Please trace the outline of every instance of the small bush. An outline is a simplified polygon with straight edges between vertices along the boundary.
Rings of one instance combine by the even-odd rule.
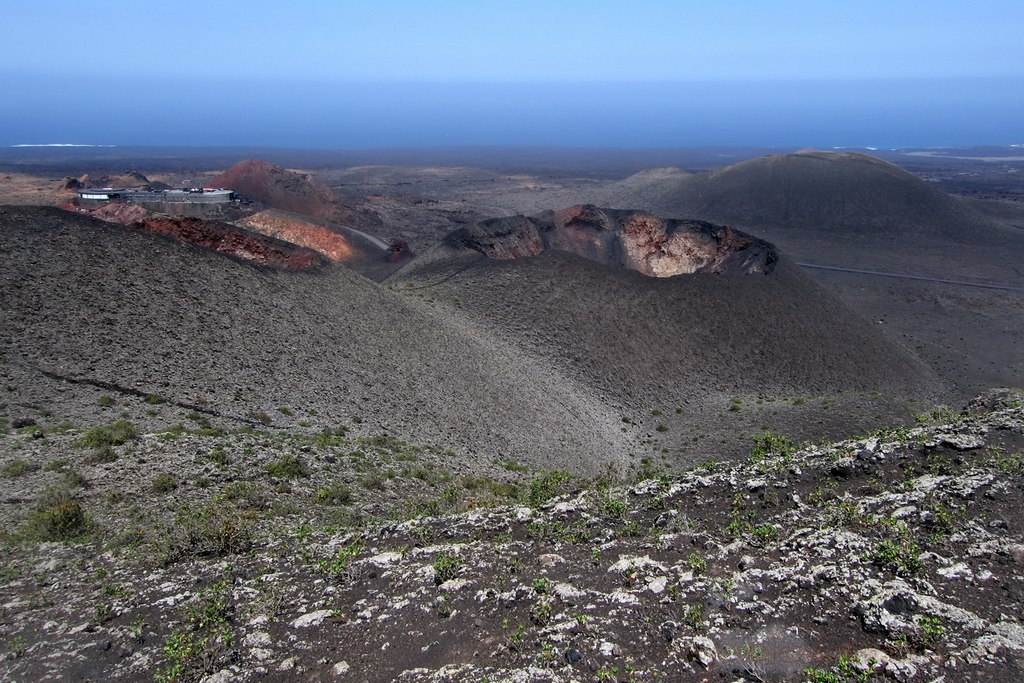
[[[293,416],[294,414],[292,410],[285,406],[279,406],[276,411],[285,416]]]
[[[75,488],[87,489],[91,488],[91,484],[85,477],[75,470],[69,470],[64,472],[64,476],[63,477],[65,486],[70,489]]]
[[[352,560],[359,556],[363,549],[363,543],[358,539],[338,549],[330,559],[318,561],[318,568],[332,578],[337,579],[343,579],[352,578],[354,574],[351,568]]]
[[[166,399],[159,395],[155,394],[150,394],[144,399],[147,404],[154,405],[158,405],[166,403]]]
[[[158,473],[152,480],[150,488],[152,492],[159,494],[168,493],[174,491],[178,486],[177,480],[173,475],[165,473]]]
[[[827,670],[815,668],[806,668],[804,671],[804,679],[806,683],[842,683],[843,679],[837,674]]]
[[[659,424],[656,428],[657,433],[658,432],[666,432],[670,429],[665,425],[663,424]]]
[[[251,411],[246,414],[246,418],[259,423],[265,426],[269,426],[272,422],[271,417],[264,412]]]
[[[17,477],[39,469],[39,465],[22,459],[18,459],[5,464],[0,470],[0,475],[9,478]]]
[[[226,485],[219,499],[233,502],[241,507],[249,508],[258,510],[267,508],[271,502],[266,490],[261,486],[252,482],[240,481]]]
[[[353,501],[353,495],[351,491],[347,486],[341,485],[336,485],[331,487],[318,490],[315,495],[317,503],[333,505],[350,505]]]
[[[867,557],[878,566],[889,569],[898,575],[905,576],[913,574],[919,570],[922,565],[919,559],[922,550],[913,541],[903,541],[899,543],[886,539],[879,542],[873,551]]]
[[[69,541],[82,537],[92,530],[92,522],[85,512],[81,504],[65,491],[49,491],[43,495],[34,512],[30,515],[23,528],[22,533],[27,540],[44,542],[49,541]]]
[[[186,415],[186,418],[196,424],[199,429],[210,429],[212,428],[210,423],[208,417],[203,414],[193,410]]]
[[[88,448],[99,448],[105,446],[119,446],[138,436],[138,431],[130,421],[120,420],[110,425],[101,426],[90,429],[84,433],[77,443],[78,446]]]
[[[769,431],[765,431],[764,433],[753,436],[754,446],[750,455],[750,462],[755,463],[760,462],[770,457],[777,457],[786,459],[792,456],[796,451],[796,446],[791,440],[784,436],[775,434]]]
[[[186,610],[184,626],[172,632],[163,645],[164,665],[156,671],[156,680],[162,683],[187,680],[199,680],[220,670],[231,661],[234,638],[232,631],[232,620],[234,609],[230,603],[231,591],[229,581],[223,580],[201,590],[197,600]]]
[[[690,553],[688,560],[688,562],[692,572],[695,576],[699,576],[706,572],[708,567],[707,561],[697,553],[695,551]]]
[[[105,445],[93,450],[89,455],[84,458],[83,462],[88,465],[103,464],[108,464],[116,461],[119,457],[115,450],[109,445]]]
[[[99,407],[106,408],[113,407],[115,404],[115,400],[111,396],[107,395],[101,395],[96,402]]]
[[[176,516],[173,523],[161,536],[161,560],[165,565],[182,559],[204,557],[219,557],[243,551],[250,545],[253,536],[251,522],[235,507],[218,501],[199,506],[184,506]]]
[[[373,472],[359,477],[358,484],[367,489],[380,491],[384,489],[386,485],[386,478],[379,473]]]
[[[437,557],[433,564],[435,585],[440,585],[454,578],[457,574],[462,565],[461,559],[457,556],[441,552]]]
[[[540,505],[557,496],[567,492],[569,483],[572,483],[573,476],[567,472],[555,470],[540,474],[531,481],[527,495],[527,502],[535,506]]]
[[[231,461],[223,446],[217,446],[212,449],[210,453],[205,456],[205,459],[212,463],[219,469],[227,468]]]
[[[267,473],[274,477],[294,479],[299,478],[304,478],[309,476],[310,470],[303,460],[294,454],[287,454],[266,466]]]

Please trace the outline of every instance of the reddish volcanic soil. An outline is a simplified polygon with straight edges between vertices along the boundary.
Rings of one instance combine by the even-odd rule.
[[[248,217],[240,221],[244,226],[256,232],[311,249],[336,262],[349,262],[364,256],[347,238],[325,227],[295,216],[286,216],[264,211]]]
[[[318,181],[311,175],[288,170],[276,165],[259,160],[247,160],[238,163],[220,175],[208,181],[208,186],[228,188],[244,196],[273,208],[314,216],[330,220],[344,220],[346,213],[330,188]]]
[[[325,262],[323,257],[315,251],[262,235],[256,234],[231,226],[190,218],[151,217],[131,224],[138,230],[166,235],[253,262],[293,270],[298,270]]]

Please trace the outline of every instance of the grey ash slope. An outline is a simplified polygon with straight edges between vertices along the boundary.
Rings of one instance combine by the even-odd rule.
[[[660,423],[670,428],[657,436],[656,447],[680,448],[703,430],[735,441],[736,450],[745,448],[751,434],[767,423],[810,438],[835,429],[863,428],[866,416],[893,409],[905,399],[929,400],[942,390],[933,373],[903,348],[890,342],[782,257],[770,274],[728,275],[699,274],[656,279],[550,248],[539,255],[508,260],[492,259],[451,242],[423,255],[387,282],[401,291],[426,292],[449,305],[451,317],[462,317],[538,357],[546,366],[577,378],[651,433]],[[780,400],[799,396],[844,397],[843,416],[831,416],[823,426],[819,402],[806,411]],[[733,397],[747,403],[749,410],[726,411]],[[652,421],[655,410],[665,415]]]
[[[538,366],[512,346],[451,323],[425,303],[400,297],[341,267],[321,267],[314,271],[282,272],[242,262],[165,237],[145,234],[57,210],[7,208],[0,213],[0,357],[9,390],[4,397],[4,414],[44,410],[81,424],[103,419],[94,403],[101,390],[46,378],[41,371],[79,380],[104,382],[236,418],[267,412],[289,427],[311,410],[318,425],[364,419],[364,430],[386,429],[403,438],[582,471],[592,470],[628,451],[628,444],[607,408],[568,378]],[[281,417],[275,408],[286,407],[296,418]]]

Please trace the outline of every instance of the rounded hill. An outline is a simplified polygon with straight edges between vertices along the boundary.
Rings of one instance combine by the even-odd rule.
[[[270,208],[310,215],[330,220],[342,220],[347,213],[330,188],[320,182],[310,174],[289,170],[265,161],[251,159],[237,163],[226,171],[208,181],[208,186],[231,189]]]
[[[689,216],[742,227],[761,235],[764,230],[805,231],[842,239],[861,238],[894,240],[932,238],[970,242],[978,229],[987,229],[989,224],[967,205],[916,176],[887,161],[859,153],[805,151],[792,154],[766,156],[745,161],[711,172],[677,177],[668,183],[662,178],[648,182],[645,176],[634,176],[621,182],[632,190],[637,205],[667,215]]]

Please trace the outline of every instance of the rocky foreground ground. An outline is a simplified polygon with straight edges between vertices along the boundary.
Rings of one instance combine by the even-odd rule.
[[[341,427],[308,434],[218,431],[197,415],[165,432],[142,434],[124,419],[88,430],[43,419],[11,419],[0,437],[4,558],[0,578],[0,676],[3,680],[338,681],[1010,681],[1024,678],[1024,523],[1024,403],[1020,394],[1001,390],[978,399],[962,414],[942,409],[920,416],[920,424],[827,444],[796,446],[780,435],[761,433],[745,463],[707,461],[689,472],[667,476],[642,461],[634,471],[585,480],[504,461],[463,468],[450,453],[381,436],[354,436]]]

